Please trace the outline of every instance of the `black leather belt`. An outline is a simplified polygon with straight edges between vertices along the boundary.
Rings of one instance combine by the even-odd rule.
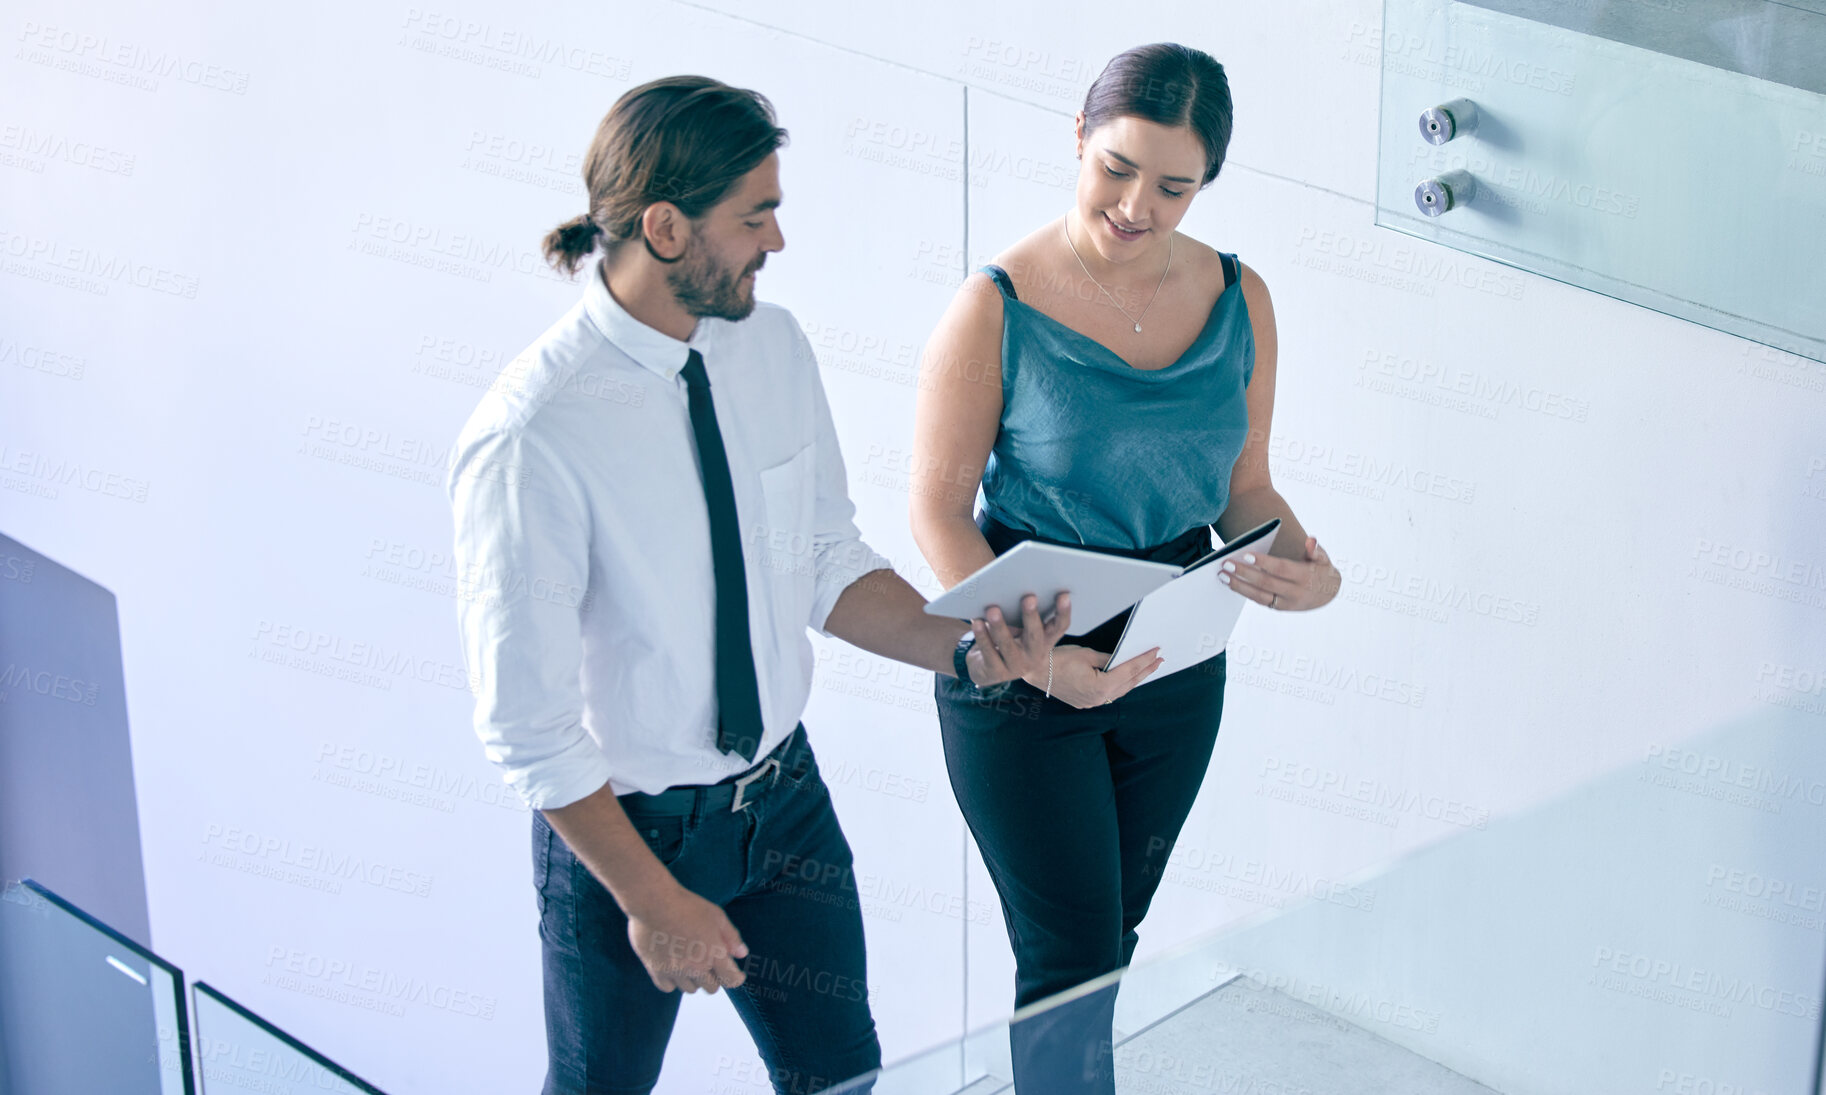
[[[719,811],[739,811],[776,786],[782,774],[796,780],[803,777],[811,765],[812,753],[805,746],[805,731],[801,722],[787,738],[749,769],[711,785],[674,786],[656,794],[634,792],[617,797],[626,810],[649,816],[704,814]]]
[[[1027,530],[1009,526],[995,519],[985,510],[977,514],[976,522],[992,550],[998,557],[1021,542],[1029,540],[1109,554],[1182,566],[1195,561],[1211,550],[1211,526],[1197,526],[1163,544],[1139,549],[1105,547],[1050,539]],[[1112,653],[1123,632],[1132,610],[1126,609],[1112,619],[1079,636],[1068,636],[1060,641],[1070,645],[1082,646],[1105,653]]]

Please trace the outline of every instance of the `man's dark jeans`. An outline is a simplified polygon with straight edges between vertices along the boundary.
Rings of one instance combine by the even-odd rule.
[[[779,1095],[806,1095],[879,1068],[880,1050],[868,1001],[862,920],[849,849],[801,726],[787,746],[778,783],[739,812],[650,815],[622,799],[632,822],[682,885],[724,909],[750,951],[740,964],[747,981],[727,994],[753,1037]],[[682,993],[658,991],[631,948],[627,918],[609,893],[534,810],[532,840],[543,952],[545,1016],[550,1060],[544,1095],[649,1093],[657,1080]]]

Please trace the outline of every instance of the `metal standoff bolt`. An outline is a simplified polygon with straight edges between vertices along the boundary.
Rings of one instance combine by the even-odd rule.
[[[1469,204],[1477,192],[1474,177],[1464,170],[1454,170],[1424,181],[1417,186],[1414,196],[1417,207],[1426,216],[1437,217],[1450,210]]]
[[[1423,138],[1433,145],[1441,145],[1457,137],[1472,133],[1477,126],[1478,112],[1475,103],[1470,100],[1461,98],[1424,110],[1419,118],[1419,129]]]

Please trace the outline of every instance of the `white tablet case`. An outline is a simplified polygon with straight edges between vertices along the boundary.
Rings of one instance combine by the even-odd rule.
[[[1108,665],[1112,667],[1158,645],[1164,663],[1145,680],[1151,682],[1215,656],[1226,648],[1228,639],[1248,600],[1219,579],[1222,559],[1246,549],[1265,556],[1271,549],[1279,527],[1278,519],[1260,536],[1244,534],[1214,553],[1215,558],[1195,566],[1165,586],[1144,597],[1132,613]]]
[[[1018,626],[1021,620],[1020,599],[1030,591],[1037,595],[1042,618],[1049,612],[1058,593],[1069,590],[1072,595],[1072,616],[1068,635],[1081,635],[1112,618],[1183,572],[1182,567],[1029,540],[1023,541],[925,606],[926,613],[966,620],[981,617],[991,603],[1000,606],[1008,623]]]

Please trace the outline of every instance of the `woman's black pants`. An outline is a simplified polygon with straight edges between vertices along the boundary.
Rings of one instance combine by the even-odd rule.
[[[1137,932],[1209,766],[1221,715],[1226,661],[1223,654],[1157,681],[1147,681],[1108,705],[1078,710],[1018,680],[996,701],[980,700],[968,684],[944,674],[936,675],[936,699],[951,785],[999,894],[1016,965],[1016,1007],[1024,1006],[1127,965],[1138,942]],[[1016,1024],[1011,1032],[1017,1092],[1049,1095],[1114,1093],[1111,1030],[1115,989],[1110,987]]]

